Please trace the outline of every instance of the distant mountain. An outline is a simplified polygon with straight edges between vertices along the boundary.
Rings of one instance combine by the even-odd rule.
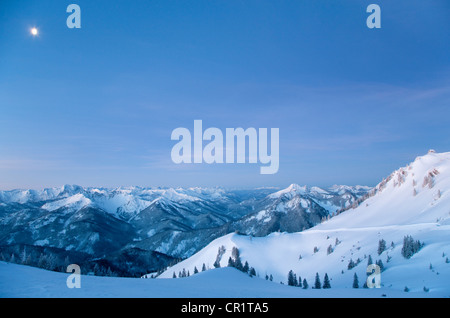
[[[228,190],[220,188],[154,188],[129,187],[111,189],[105,188],[86,188],[75,185],[65,185],[61,187],[38,190],[22,190],[0,191],[0,246],[29,246],[49,247],[91,255],[93,259],[109,259],[108,267],[114,265],[112,255],[127,254],[134,249],[167,255],[166,262],[173,262],[175,258],[187,258],[219,236],[236,231],[257,236],[263,236],[276,231],[296,232],[310,227],[333,215],[337,210],[351,206],[371,189],[367,187],[335,186],[326,190],[315,187],[310,188],[292,185],[285,189],[277,191],[272,188],[263,188],[247,190]],[[163,259],[158,265],[165,264]]]
[[[359,287],[362,288],[367,278],[366,270],[369,263],[378,264],[381,270],[381,287],[398,291],[421,292],[449,292],[450,266],[450,153],[437,153],[431,151],[426,155],[419,157],[412,163],[395,171],[376,186],[351,205],[347,210],[328,220],[301,232],[293,233],[275,233],[262,237],[257,237],[233,233],[220,237],[189,258],[167,269],[160,277],[172,277],[174,273],[178,276],[184,269],[192,273],[195,267],[200,270],[203,266],[208,269],[215,268],[214,263],[219,262],[221,267],[228,266],[230,257],[233,258],[233,248],[238,248],[241,263],[247,262],[255,270],[258,277],[272,277],[274,281],[287,284],[289,271],[306,280],[311,287],[314,283],[317,272],[322,282],[326,273],[333,287],[342,288],[352,288],[355,275],[359,278]],[[302,197],[309,192],[304,188],[293,185],[288,188],[269,195],[265,200],[273,200],[272,210],[279,210],[281,214],[289,207],[302,207],[306,212],[310,202]],[[333,187],[336,195],[356,190],[343,187]],[[265,213],[260,218],[263,222],[266,215],[272,216]]]

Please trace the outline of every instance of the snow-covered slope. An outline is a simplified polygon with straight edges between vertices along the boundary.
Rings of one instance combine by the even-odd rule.
[[[83,187],[75,185],[65,185],[61,187],[41,190],[22,190],[0,191],[0,245],[24,244],[55,247],[96,254],[100,257],[118,247],[117,241],[123,244],[120,248],[138,248],[149,251],[155,251],[179,258],[187,258],[216,238],[236,230],[246,233],[264,235],[281,229],[293,232],[312,226],[336,209],[348,206],[366,192],[352,194],[346,192],[341,195],[333,195],[326,191],[310,191],[309,187],[304,194],[300,194],[292,187],[284,190],[285,194],[274,198],[271,195],[276,189],[228,190],[220,188],[152,188],[130,187],[109,188]],[[107,224],[116,224],[123,230],[112,239],[111,227]],[[263,221],[249,214],[267,213]],[[328,205],[330,210],[325,209],[322,205]],[[251,229],[258,228],[258,233]]]
[[[102,298],[106,297],[111,298],[119,297],[124,298],[229,298],[265,298],[348,297],[398,297],[403,295],[399,292],[382,290],[357,290],[345,289],[314,290],[310,289],[305,290],[259,279],[250,277],[232,268],[224,268],[205,272],[189,277],[175,280],[171,279],[151,279],[81,276],[80,288],[68,288],[66,284],[69,274],[53,272],[22,265],[0,262],[0,298],[26,298],[30,297],[37,298]],[[424,293],[409,293],[409,297],[422,297]]]
[[[311,287],[317,272],[322,280],[325,273],[331,278],[331,287],[351,288],[355,272],[359,278],[360,286],[364,283],[369,256],[375,262],[381,260],[385,268],[381,275],[381,285],[392,290],[403,291],[406,287],[411,291],[422,292],[429,289],[430,294],[450,296],[450,215],[450,153],[439,153],[431,152],[419,158],[407,166],[396,171],[378,185],[358,207],[346,211],[308,230],[297,233],[274,233],[264,237],[257,237],[229,234],[212,242],[206,247],[188,259],[170,268],[159,277],[170,278],[184,269],[193,273],[195,267],[200,270],[204,263],[207,268],[212,268],[217,258],[219,248],[223,246],[225,251],[220,260],[220,266],[227,266],[233,246],[238,248],[243,262],[247,261],[250,267],[254,267],[260,277],[273,275],[274,281],[287,283],[288,271],[292,270],[296,275],[306,279]],[[423,247],[408,260],[401,253],[404,237],[409,235],[423,243]],[[379,240],[386,241],[386,249],[378,254]],[[351,260],[359,264],[349,270],[348,264]]]

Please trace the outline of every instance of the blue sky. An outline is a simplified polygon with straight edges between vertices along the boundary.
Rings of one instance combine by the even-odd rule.
[[[417,1],[352,0],[282,1],[248,0],[148,1],[25,1],[3,0],[0,5],[0,189],[39,188],[69,184],[88,186],[218,186],[233,187],[284,186],[294,183],[323,186],[335,184],[374,185],[391,172],[432,148],[440,152],[450,151],[450,1]],[[193,130],[193,119],[202,119],[204,127],[280,128],[280,169],[276,175],[259,175],[259,164],[229,165],[225,164],[175,165],[169,156],[175,142],[170,140],[171,131],[179,126]],[[81,6],[81,29],[68,29],[66,8],[71,2]],[[381,6],[381,29],[368,29],[366,8],[372,2]],[[34,38],[29,31],[31,27],[39,28],[39,36]]]

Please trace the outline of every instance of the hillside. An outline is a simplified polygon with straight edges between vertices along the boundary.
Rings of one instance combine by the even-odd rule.
[[[406,286],[411,291],[419,292],[427,290],[431,293],[450,295],[448,283],[450,279],[450,169],[450,153],[439,153],[431,152],[426,155],[418,158],[410,164],[394,172],[369,193],[364,201],[354,209],[350,209],[310,229],[296,233],[274,233],[264,237],[256,237],[230,234],[213,241],[206,247],[188,259],[168,269],[160,277],[172,277],[174,272],[177,276],[184,269],[192,274],[195,267],[200,270],[204,263],[206,268],[212,269],[217,257],[219,248],[224,247],[225,251],[220,260],[221,267],[227,266],[233,247],[238,247],[243,264],[246,260],[261,278],[272,275],[274,281],[287,283],[288,273],[291,269],[296,275],[306,279],[311,287],[317,272],[322,280],[326,272],[330,278],[332,288],[351,288],[355,272],[361,287],[366,279],[366,268],[370,257],[374,263],[381,260],[385,268],[381,275],[381,285],[389,290],[404,291]],[[402,256],[402,249],[405,236],[409,236],[425,245],[409,259]],[[380,240],[386,241],[386,248],[378,253]],[[357,265],[349,269],[350,260]]]
[[[86,271],[101,275],[111,269],[116,275],[138,277],[147,272],[165,268],[177,259],[189,257],[215,239],[237,230],[243,233],[264,236],[277,230],[295,232],[315,225],[338,210],[352,205],[371,188],[336,186],[329,190],[295,186],[279,191],[272,188],[263,188],[243,190],[227,190],[219,188],[152,188],[130,187],[109,189],[66,185],[61,187],[38,190],[20,190],[0,191],[0,260],[10,261],[12,254],[17,262],[24,259],[23,254],[36,256],[23,264],[38,266],[47,263],[43,268],[56,269],[66,265],[64,261],[67,256],[72,262],[81,262]],[[139,260],[129,267],[130,256],[139,254]],[[41,252],[50,261],[39,262]],[[80,259],[78,253],[89,254]]]
[[[80,288],[67,288],[66,283],[69,273],[59,273],[22,265],[0,262],[0,298],[26,298],[30,297],[37,298],[131,298],[233,298],[296,298],[301,297],[305,298],[318,297],[398,297],[404,293],[382,290],[362,290],[342,289],[316,290],[310,289],[306,290],[271,282],[256,278],[252,278],[232,268],[223,268],[198,274],[194,276],[181,279],[145,279],[89,276],[81,275]],[[432,296],[423,293],[408,293],[410,297]]]

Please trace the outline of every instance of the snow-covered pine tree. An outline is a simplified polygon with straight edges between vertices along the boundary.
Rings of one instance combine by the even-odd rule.
[[[348,270],[350,270],[356,266],[355,262],[354,262],[351,258],[348,264]]]
[[[247,261],[246,261],[244,265],[242,270],[243,272],[248,273],[249,269],[249,265]]]
[[[305,289],[308,289],[309,286],[306,279],[304,278],[302,283],[303,287],[301,288]]]
[[[323,287],[324,289],[328,289],[332,287],[331,286],[329,278],[327,274],[328,273],[325,273]]]
[[[228,260],[228,267],[235,267],[235,264],[231,256],[230,256]]]
[[[402,250],[401,251],[402,256],[408,259],[410,258],[421,249],[424,245],[423,243],[422,243],[418,240],[414,241],[412,237],[408,235],[404,237]]]
[[[331,254],[333,252],[333,248],[331,244],[330,244],[327,249],[327,255]]]
[[[371,255],[369,255],[368,260],[367,266],[374,264],[373,263],[373,261]]]
[[[314,287],[316,289],[321,289],[321,285],[320,278],[318,273],[316,273]]]
[[[382,240],[379,240],[378,249],[378,255],[381,255],[382,252],[386,250],[386,241],[384,239],[380,239]]]
[[[234,263],[234,267],[241,271],[243,270],[243,267],[242,262],[240,258],[240,254],[238,248],[234,246],[232,249],[232,256]]]
[[[288,273],[288,285],[290,286],[294,286],[296,285],[294,279],[295,279],[294,274],[292,270],[291,269]]]
[[[383,263],[381,259],[379,260],[378,260],[374,263],[380,267],[380,271],[383,272],[385,268]]]
[[[21,264],[22,264],[26,265],[27,257],[26,246],[24,246],[24,249],[21,256]]]
[[[338,238],[336,238],[335,242],[335,246],[339,245],[341,242],[341,240],[340,242]]]
[[[354,273],[353,282],[352,287],[355,288],[359,288],[359,282],[358,277],[356,273]]]

